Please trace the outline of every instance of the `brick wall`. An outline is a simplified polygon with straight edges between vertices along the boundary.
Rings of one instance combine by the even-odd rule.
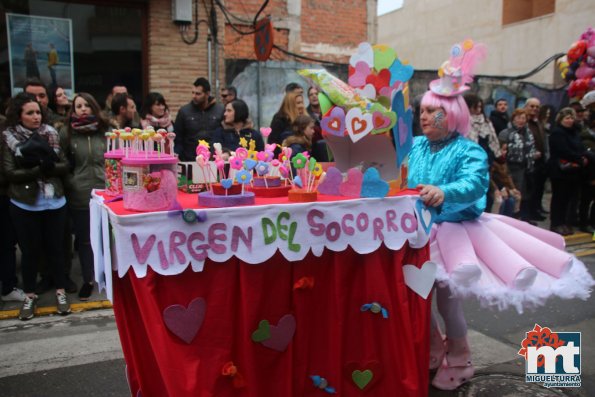
[[[172,22],[171,9],[171,0],[151,0],[149,4],[148,17],[148,57],[149,91],[157,91],[162,93],[166,99],[171,110],[175,114],[181,105],[188,103],[191,98],[192,84],[197,77],[208,77],[207,41],[207,28],[205,23],[199,24],[199,37],[195,44],[187,44],[182,40],[178,27]],[[224,82],[224,65],[223,52],[219,51],[219,80]],[[200,0],[199,19],[205,19],[204,0]],[[194,32],[194,24],[188,27],[187,38],[192,39]],[[219,12],[218,17],[219,32],[223,30],[223,17]],[[211,81],[213,94],[215,94],[215,82]],[[213,77],[215,72],[213,58]]]
[[[346,63],[353,50],[360,42],[368,40],[367,32],[368,8],[366,0],[301,0],[301,8],[296,7],[294,0],[271,0],[260,16],[271,15],[274,28],[274,42],[281,47],[303,55],[342,63]],[[167,100],[172,112],[176,113],[179,107],[191,100],[191,84],[199,76],[207,77],[207,27],[203,22],[199,26],[199,37],[196,43],[188,45],[180,38],[179,28],[171,21],[171,0],[150,0],[148,12],[148,57],[149,91],[160,91]],[[225,84],[225,59],[255,59],[253,45],[253,35],[242,36],[235,32],[225,20],[221,11],[217,9],[219,41],[222,45],[219,51],[219,76],[220,86]],[[252,21],[263,0],[225,0],[226,7],[236,16],[247,21]],[[209,10],[211,1],[199,0],[199,19],[206,19],[205,2]],[[274,50],[270,59],[285,60],[290,58],[280,52]],[[241,28],[249,30],[250,24],[231,19]],[[186,37],[191,38],[194,31],[194,25],[190,25]],[[212,93],[215,94],[215,80],[211,81]],[[213,58],[213,80],[215,72]]]

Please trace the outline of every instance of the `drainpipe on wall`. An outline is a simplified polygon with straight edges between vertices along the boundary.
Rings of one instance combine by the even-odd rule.
[[[218,50],[218,45],[219,44],[215,43],[214,48],[214,52],[215,72],[215,91],[218,95],[220,87],[219,76],[219,71]]]
[[[209,84],[212,80],[212,61],[211,57],[212,49],[212,43],[211,36],[209,33],[207,40],[207,49],[208,69],[208,78]]]

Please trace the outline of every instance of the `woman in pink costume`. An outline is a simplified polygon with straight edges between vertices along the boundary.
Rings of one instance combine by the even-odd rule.
[[[485,55],[485,47],[468,40],[453,47],[450,60],[441,66],[440,79],[431,82],[429,91],[422,97],[420,122],[424,136],[415,138],[409,161],[409,187],[419,189],[421,199],[433,215],[433,226],[431,232],[431,258],[438,266],[436,289],[438,311],[444,320],[446,339],[438,328],[436,320],[432,318],[430,366],[438,371],[431,384],[440,389],[452,390],[469,380],[474,373],[467,337],[467,326],[462,309],[460,297],[475,296],[483,304],[503,309],[511,306],[522,312],[523,308],[544,304],[549,296],[586,299],[595,283],[582,262],[564,251],[564,241],[561,236],[514,219],[498,215],[483,213],[489,180],[486,154],[480,146],[465,138],[470,126],[469,110],[461,94],[469,88],[465,84],[472,81],[471,70]]]

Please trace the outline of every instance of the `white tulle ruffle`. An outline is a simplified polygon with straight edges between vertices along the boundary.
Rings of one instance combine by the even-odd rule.
[[[455,295],[462,297],[475,297],[485,306],[493,306],[503,310],[511,306],[521,313],[523,309],[544,305],[548,297],[555,296],[565,299],[579,298],[584,300],[588,298],[595,282],[583,263],[575,257],[564,250],[565,245],[562,236],[514,219],[494,214],[483,214],[478,220],[456,223],[444,223],[434,226],[431,237],[431,260],[438,264],[437,281],[448,282]]]

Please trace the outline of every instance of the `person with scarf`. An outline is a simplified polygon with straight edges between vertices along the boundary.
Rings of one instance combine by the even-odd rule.
[[[78,251],[83,277],[83,284],[79,291],[79,300],[84,301],[88,300],[93,291],[94,269],[94,262],[90,239],[90,215],[89,204],[92,189],[101,189],[105,187],[104,176],[104,154],[106,150],[105,133],[109,131],[109,122],[105,119],[97,102],[92,95],[82,92],[75,96],[68,118],[68,124],[60,130],[61,142],[67,157],[70,162],[70,172],[68,176],[66,193],[70,212],[78,245]]]
[[[152,92],[147,95],[140,110],[141,124],[142,128],[146,129],[152,126],[155,131],[159,129],[164,129],[168,132],[174,132],[173,123],[171,119],[168,106],[163,95],[157,92]]]
[[[532,224],[537,225],[530,218],[530,203],[529,199],[532,192],[532,182],[531,175],[534,169],[535,159],[541,155],[536,149],[533,135],[529,130],[527,126],[527,115],[525,109],[516,109],[511,116],[511,127],[500,132],[499,137],[500,142],[507,144],[507,151],[506,160],[509,170],[511,176],[517,189],[521,192],[522,201],[521,202],[520,213],[516,215],[522,220],[527,221]]]
[[[488,166],[491,170],[495,160],[501,157],[500,143],[492,124],[483,112],[484,106],[483,100],[475,94],[467,93],[464,98],[470,112],[471,122],[471,128],[469,132],[468,138],[477,143],[483,148],[487,155],[488,161]],[[490,185],[487,196],[486,211],[490,212],[494,201],[494,196],[495,192],[492,190]]]
[[[242,99],[237,99],[225,105],[224,118],[221,126],[213,132],[211,139],[211,149],[214,143],[220,143],[224,153],[231,153],[241,146],[241,139],[245,139],[248,144],[253,139],[256,151],[264,151],[264,141],[260,132],[252,128],[252,123],[249,119],[249,109],[246,103]]]
[[[8,182],[8,195],[10,199],[10,216],[14,226],[21,251],[21,266],[25,297],[18,316],[22,320],[28,320],[34,317],[38,297],[35,293],[37,266],[40,257],[44,256],[53,274],[56,292],[57,313],[64,315],[72,311],[65,291],[64,250],[64,233],[55,231],[64,231],[67,214],[66,203],[62,178],[68,173],[68,164],[60,146],[59,134],[46,123],[44,111],[33,95],[22,92],[11,99],[7,111],[6,130],[2,132],[3,144],[3,163],[5,175]]]

